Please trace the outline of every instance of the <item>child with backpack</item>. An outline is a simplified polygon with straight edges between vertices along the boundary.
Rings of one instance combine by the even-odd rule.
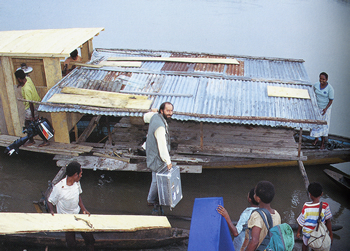
[[[252,188],[248,194],[247,200],[248,200],[249,205],[241,214],[239,220],[236,225],[237,226],[234,226],[226,209],[220,205],[218,206],[217,210],[226,220],[231,233],[232,233],[235,238],[234,239],[233,244],[236,251],[240,251],[245,238],[245,231],[247,228],[247,222],[253,210],[254,210],[258,207],[258,203],[255,201],[254,196],[254,192],[255,188]]]
[[[311,234],[316,228],[318,221],[319,215],[322,223],[325,224],[327,229],[328,229],[329,235],[332,243],[333,237],[331,221],[332,215],[328,203],[324,202],[320,202],[320,199],[323,193],[323,189],[320,183],[314,182],[309,184],[308,189],[309,194],[312,202],[306,202],[303,207],[301,213],[297,219],[299,226],[297,232],[297,238],[301,238],[301,229],[302,231],[303,243],[302,247],[302,251],[307,251]],[[329,247],[322,248],[322,250],[330,250],[330,244]]]
[[[254,198],[259,204],[259,208],[264,210],[264,215],[270,213],[272,220],[273,227],[274,226],[281,224],[281,218],[277,210],[271,208],[270,204],[274,198],[275,192],[274,186],[271,182],[267,181],[260,181],[255,188],[255,193]],[[245,242],[242,247],[243,251],[246,246],[246,251],[252,251],[257,250],[269,232],[269,230],[264,220],[258,211],[253,211],[248,221],[248,227],[251,231],[250,238],[245,240]]]

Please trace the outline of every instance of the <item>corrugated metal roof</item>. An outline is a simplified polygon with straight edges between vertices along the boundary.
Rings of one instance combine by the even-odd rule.
[[[55,93],[59,93],[62,88],[67,86],[81,88],[114,92],[140,92],[188,95],[184,96],[165,95],[161,96],[150,95],[149,97],[153,100],[152,107],[158,108],[162,102],[168,101],[174,104],[174,112],[190,114],[184,115],[174,114],[173,119],[186,121],[188,120],[217,123],[232,123],[271,126],[282,126],[309,129],[311,124],[305,124],[267,120],[241,120],[229,118],[203,118],[190,115],[201,114],[228,116],[248,116],[311,120],[321,120],[320,116],[316,109],[316,99],[302,60],[249,57],[241,56],[220,55],[216,57],[229,58],[235,58],[241,63],[235,66],[222,64],[216,65],[210,64],[150,62],[143,62],[140,68],[105,67],[101,68],[88,68],[84,67],[73,71],[48,91],[42,101],[47,102]],[[132,56],[193,57],[214,57],[216,55],[157,51],[133,50],[112,50],[96,49],[90,63],[95,64],[110,57]],[[39,111],[52,112],[75,112],[99,115],[118,116],[143,116],[141,112],[122,112],[109,109],[95,109],[74,105],[67,107],[57,107],[46,105],[40,105]],[[308,89],[311,99],[268,97],[267,92],[267,86],[275,86],[302,89]]]

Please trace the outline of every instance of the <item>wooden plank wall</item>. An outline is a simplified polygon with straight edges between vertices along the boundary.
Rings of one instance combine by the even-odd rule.
[[[44,97],[48,89],[47,88],[45,77],[44,68],[42,59],[38,59],[20,58],[13,58],[13,63],[15,72],[19,67],[20,67],[22,63],[26,63],[28,67],[29,66],[33,68],[33,70],[29,75],[33,82],[41,99]]]
[[[296,160],[298,153],[298,145],[293,138],[294,129],[280,129],[267,127],[253,126],[254,127],[228,124],[203,123],[203,144],[201,147],[201,138],[200,123],[196,122],[183,122],[173,120],[169,125],[172,142],[172,148],[177,154],[194,155],[222,156],[231,157],[265,158],[274,159]],[[141,145],[143,137],[147,135],[148,125],[131,125],[128,118],[123,118],[120,122],[115,125],[115,130],[113,133],[113,140],[117,147],[125,149],[134,148]]]

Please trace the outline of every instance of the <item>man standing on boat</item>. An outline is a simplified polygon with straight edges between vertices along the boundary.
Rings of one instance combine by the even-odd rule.
[[[80,195],[82,191],[80,184],[80,180],[82,176],[82,170],[81,166],[78,162],[74,161],[67,165],[66,170],[67,176],[55,185],[48,199],[48,207],[52,215],[54,215],[54,205],[56,205],[57,213],[60,214],[77,214],[81,213],[91,215],[86,209],[84,205]],[[84,239],[88,251],[94,251],[94,244],[95,240],[91,232],[81,232],[81,234]],[[76,250],[76,245],[75,232],[66,232],[65,234],[68,250]]]
[[[172,165],[169,153],[170,151],[170,136],[169,132],[168,123],[171,118],[173,114],[173,105],[169,102],[165,102],[161,104],[158,112],[149,112],[144,115],[144,119],[145,123],[150,123],[148,131],[146,145],[147,167],[152,170],[152,180],[149,191],[148,195],[147,200],[149,206],[154,206],[152,214],[162,214],[159,204],[158,189],[157,185],[156,174],[160,169],[166,165],[169,170],[172,168]]]
[[[322,72],[319,76],[319,83],[316,83],[313,88],[316,95],[317,104],[321,115],[323,120],[328,123],[325,125],[317,125],[311,129],[310,136],[316,138],[313,145],[316,145],[320,136],[322,139],[320,150],[325,149],[325,140],[328,136],[330,121],[331,113],[331,109],[334,98],[334,90],[332,86],[328,82],[328,73]]]
[[[19,68],[15,73],[15,76],[18,82],[18,86],[16,87],[21,87],[21,91],[23,99],[40,102],[41,100],[40,96],[38,94],[34,84],[31,79],[30,77],[26,76],[26,74],[23,69]],[[38,119],[38,106],[30,102],[25,102],[25,127],[28,127],[32,121],[34,121]],[[34,144],[35,142],[32,136],[27,143],[26,142],[25,146],[29,146]],[[39,147],[45,146],[49,145],[49,143],[46,139],[42,144],[39,145]]]

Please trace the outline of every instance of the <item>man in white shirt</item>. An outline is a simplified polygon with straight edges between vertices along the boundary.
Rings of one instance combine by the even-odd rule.
[[[60,214],[77,214],[81,213],[91,215],[86,209],[83,203],[80,195],[82,191],[80,184],[80,180],[82,176],[82,171],[81,166],[78,162],[74,161],[67,165],[66,170],[67,176],[56,184],[53,189],[48,199],[48,207],[52,215],[54,215],[54,205],[56,205],[57,213]],[[94,250],[94,244],[95,240],[91,232],[81,232],[82,237],[84,238],[87,250],[92,251]],[[75,232],[65,232],[68,250],[75,250],[77,244],[75,237]]]
[[[145,123],[150,123],[147,138],[146,145],[147,167],[152,170],[152,180],[147,200],[149,206],[154,206],[153,214],[160,214],[159,210],[161,210],[158,204],[159,204],[158,191],[156,177],[156,172],[166,165],[168,169],[171,169],[172,165],[169,153],[170,151],[170,137],[167,120],[168,122],[173,114],[173,105],[169,102],[164,102],[160,107],[158,112],[149,112],[144,115],[144,119]]]

